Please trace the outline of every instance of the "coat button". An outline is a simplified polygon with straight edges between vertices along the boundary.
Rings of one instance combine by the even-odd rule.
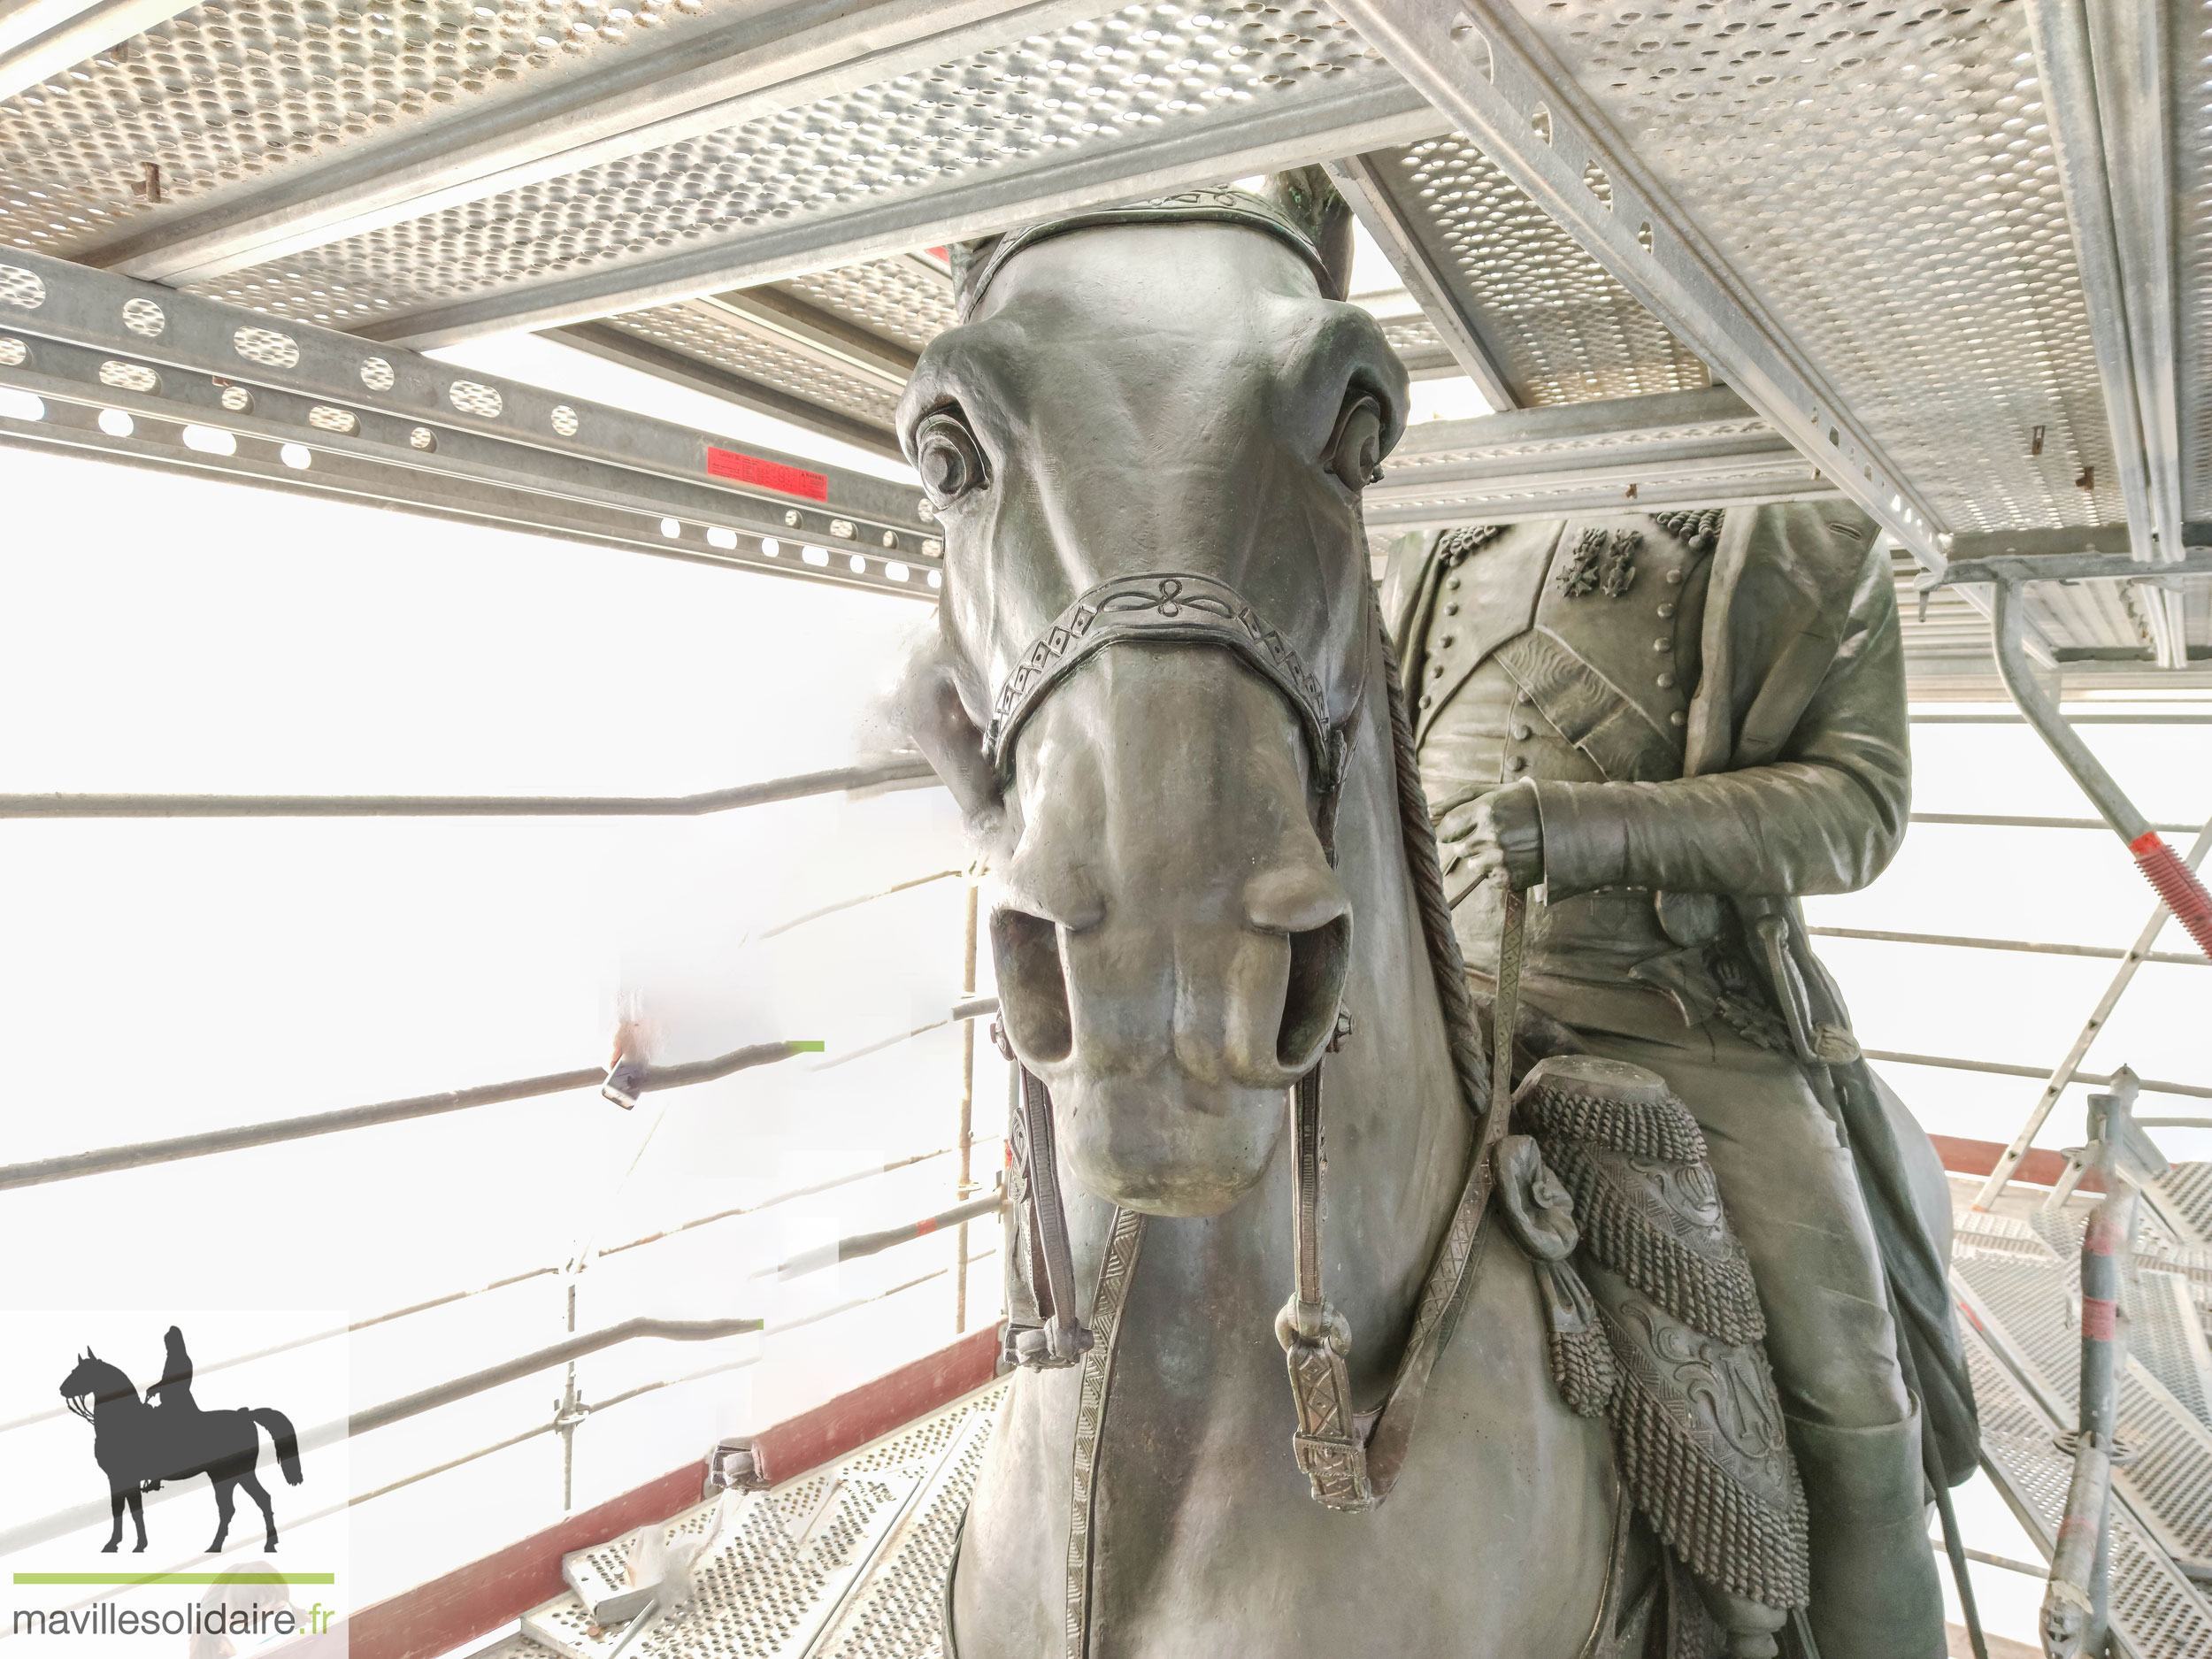
[[[1448,578],[1446,585],[1448,589],[1457,590],[1462,585],[1462,578],[1455,574]]]
[[[1527,724],[1516,722],[1510,728],[1510,734],[1516,741],[1527,741],[1532,734],[1532,729]]]
[[[1532,695],[1524,687],[1517,691],[1514,702],[1519,705],[1526,705],[1532,702]]]
[[[1664,577],[1665,581],[1671,585],[1678,585],[1684,579],[1684,571],[1679,568],[1668,570]]]
[[[1670,672],[1662,672],[1656,677],[1655,682],[1660,689],[1671,689],[1677,682],[1674,674]]]
[[[1686,714],[1683,711],[1678,710],[1671,712],[1669,718],[1671,725],[1678,728],[1686,726]]]
[[[1662,637],[1654,641],[1652,649],[1656,652],[1663,653],[1670,652],[1672,648],[1672,640]]]
[[[1455,635],[1446,634],[1440,641],[1440,649],[1449,649],[1455,642]]]
[[[1431,671],[1432,678],[1440,679],[1444,675],[1446,670],[1443,664],[1432,664]]]
[[[1461,608],[1456,601],[1446,603],[1445,611],[1447,615],[1456,615]]]
[[[1425,710],[1432,706],[1434,700],[1432,695],[1425,693],[1419,699],[1419,706]]]
[[[1525,757],[1516,755],[1508,757],[1506,764],[1509,772],[1517,772],[1525,769],[1529,764]]]
[[[1661,603],[1657,608],[1656,614],[1662,620],[1672,618],[1676,611],[1676,605],[1671,602]]]

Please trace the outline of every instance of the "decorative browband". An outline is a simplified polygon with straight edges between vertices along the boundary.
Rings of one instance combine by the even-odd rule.
[[[1012,742],[1022,724],[1057,684],[1085,658],[1110,643],[1126,641],[1209,643],[1232,649],[1279,687],[1299,712],[1314,757],[1317,786],[1325,792],[1335,787],[1341,762],[1340,738],[1331,721],[1323,688],[1295,649],[1233,588],[1212,578],[1189,572],[1149,572],[1112,580],[1090,589],[1071,604],[1025,650],[997,693],[985,741],[986,757],[1002,771],[1009,764]]]

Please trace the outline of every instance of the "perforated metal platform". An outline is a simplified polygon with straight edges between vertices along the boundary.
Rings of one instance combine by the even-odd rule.
[[[2115,1476],[2113,1618],[2126,1651],[2147,1659],[2212,1654],[2212,1604],[2181,1566],[2212,1562],[2212,1417],[2208,1417],[2204,1354],[2208,1307],[2201,1272],[2212,1264],[2212,1253],[2163,1239],[2153,1226],[2142,1241],[2130,1296],[2131,1350],[2120,1395],[2118,1431],[2125,1461]],[[2080,1322],[2077,1250],[2085,1210],[2079,1207],[2055,1224],[1968,1210],[1961,1199],[1952,1271],[1983,1426],[1985,1465],[2028,1531],[2049,1555],[2063,1510],[2072,1461],[2057,1441],[2076,1423]]]
[[[719,1538],[695,1574],[694,1599],[648,1628],[622,1651],[641,1659],[710,1655],[721,1659],[933,1659],[941,1653],[940,1606],[955,1538],[1008,1385],[1002,1379],[828,1465],[758,1494],[728,1494]],[[595,1626],[583,1599],[572,1591],[525,1615],[517,1640],[500,1650],[514,1659],[604,1659],[625,1640],[626,1626]],[[623,1583],[623,1540],[614,1540],[572,1565],[572,1575],[613,1590]],[[710,1531],[717,1503],[706,1502],[666,1525],[670,1542]]]
[[[1751,0],[1655,10],[1578,0],[1240,0],[1217,6],[1165,0],[865,0],[830,13],[803,0],[209,0],[81,10],[54,42],[0,42],[0,242],[416,349],[527,327],[886,453],[905,369],[951,316],[943,262],[925,250],[1071,208],[1314,162],[1331,165],[1406,290],[1369,296],[1415,375],[1469,374],[1501,414],[1417,426],[1369,500],[1376,532],[1547,512],[1849,495],[1925,565],[1957,537],[2126,530],[2118,545],[2167,557],[2212,503],[2212,0],[2081,10],[2067,0],[1782,7]],[[2037,589],[2028,606],[2052,664],[2116,685],[2154,672],[2212,679],[2212,577]],[[1907,628],[1909,670],[1931,694],[1994,690],[1981,611],[1948,593]],[[1656,430],[1648,399],[1705,395],[1723,380],[1742,407]],[[1584,411],[1567,428],[1527,430],[1529,416]]]
[[[758,1494],[735,1495],[692,1603],[634,1640],[625,1652],[652,1659],[702,1655],[772,1659],[937,1659],[940,1599],[957,1529],[1009,1383],[1003,1379],[819,1470]],[[2212,1602],[2189,1573],[2212,1560],[2212,1424],[2203,1356],[2212,1310],[2212,1250],[2176,1243],[2152,1225],[2143,1238],[2131,1299],[2134,1340],[2119,1413],[2124,1462],[2115,1479],[2113,1609],[2121,1651],[2135,1659],[2199,1659],[2212,1653]],[[1983,1425],[1985,1468],[2047,1556],[2054,1547],[2072,1467],[2060,1440],[2075,1422],[2079,1319],[2075,1261],[2085,1204],[2054,1219],[1973,1211],[1960,1188],[1952,1276]],[[569,1593],[525,1616],[519,1634],[481,1659],[605,1659],[625,1632],[590,1625],[583,1600]],[[598,1594],[621,1588],[624,1540],[612,1540],[571,1567]],[[666,1525],[671,1542],[709,1530],[715,1506],[709,1502]],[[2180,1165],[2173,1187],[2190,1192],[2212,1185],[2212,1166]]]

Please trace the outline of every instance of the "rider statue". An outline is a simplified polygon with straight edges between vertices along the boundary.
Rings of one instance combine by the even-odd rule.
[[[1901,637],[1891,568],[1870,518],[1839,500],[1471,526],[1398,541],[1383,586],[1462,947],[1479,995],[1489,991],[1500,937],[1502,876],[1532,895],[1517,1038],[1531,1055],[1586,1051],[1657,1071],[1701,1125],[1728,1216],[1750,1259],[1766,1315],[1766,1345],[1809,1503],[1813,1631],[1823,1659],[1938,1659],[1946,1650],[1942,1602],[1925,1519],[1930,1480],[1954,1483],[1972,1471],[1977,1437],[1970,1392],[1944,1286],[1941,1250],[1915,1202],[1940,1176],[1909,1164],[1902,1108],[1861,1060],[1835,987],[1809,949],[1796,895],[1855,890],[1874,879],[1897,849],[1908,819],[1909,748]]]

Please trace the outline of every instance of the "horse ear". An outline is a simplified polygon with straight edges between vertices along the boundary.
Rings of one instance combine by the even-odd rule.
[[[993,235],[972,241],[951,242],[947,249],[956,301],[964,309],[970,298],[968,291],[972,277],[985,266],[1003,239],[1002,235]]]
[[[1322,166],[1311,165],[1270,175],[1260,194],[1292,220],[1317,246],[1335,290],[1328,297],[1341,299],[1349,296],[1353,252],[1353,212]]]
[[[914,750],[926,758],[952,793],[973,835],[987,841],[1003,806],[997,771],[984,757],[983,737],[960,695],[956,660],[941,611],[919,620],[906,641],[895,676],[876,693],[864,717],[861,747],[869,750]]]

